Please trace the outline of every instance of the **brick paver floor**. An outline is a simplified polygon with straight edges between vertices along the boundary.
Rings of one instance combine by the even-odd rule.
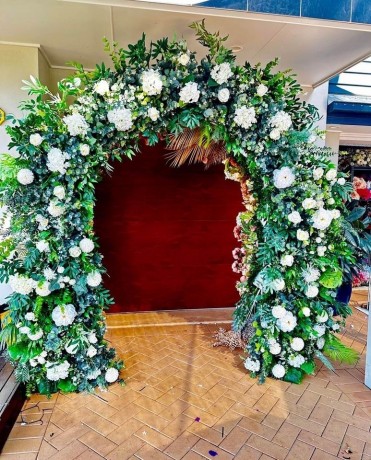
[[[90,395],[76,394],[54,396],[51,400],[35,394],[24,406],[23,419],[29,423],[22,425],[19,417],[0,456],[2,460],[56,459],[160,460],[234,459],[239,460],[303,460],[358,459],[371,460],[371,391],[363,385],[365,360],[364,352],[367,332],[366,316],[356,310],[348,324],[342,340],[362,354],[356,366],[337,365],[335,374],[321,367],[316,376],[306,378],[303,384],[296,385],[269,379],[263,386],[251,379],[243,368],[240,351],[212,347],[212,336],[219,325],[192,325],[117,327],[109,330],[107,336],[127,364],[123,374],[127,384],[124,388],[116,383],[107,391]]]

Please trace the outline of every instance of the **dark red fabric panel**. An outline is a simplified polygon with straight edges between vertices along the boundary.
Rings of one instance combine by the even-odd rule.
[[[95,226],[108,275],[105,279],[105,286],[110,289],[116,303],[112,308],[111,312],[141,311],[232,306],[238,298],[235,288],[236,276],[231,270],[232,259],[231,251],[237,245],[232,233],[237,213],[242,209],[240,190],[237,183],[225,180],[222,166],[213,167],[206,171],[202,165],[186,166],[178,169],[170,168],[166,163],[163,146],[153,147],[143,147],[141,153],[131,161],[124,159],[122,163],[117,162],[112,177],[107,177],[97,186],[97,200]]]

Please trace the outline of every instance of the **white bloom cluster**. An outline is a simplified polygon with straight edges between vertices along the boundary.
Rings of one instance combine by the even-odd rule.
[[[220,102],[224,103],[228,102],[228,101],[230,97],[230,92],[228,88],[220,88],[218,92],[218,98]]]
[[[244,367],[248,370],[252,372],[258,372],[260,369],[260,361],[251,358],[247,358],[244,362]]]
[[[36,243],[36,248],[37,248],[39,252],[50,252],[50,250],[49,243],[45,240],[41,240]]]
[[[151,96],[160,94],[162,90],[163,84],[159,71],[152,69],[143,72],[141,77],[143,92],[148,95]]]
[[[279,329],[284,332],[290,332],[296,327],[297,323],[297,319],[295,315],[291,312],[290,311],[286,311],[285,315],[277,320],[276,324]]]
[[[25,276],[24,276],[18,274],[10,276],[9,281],[10,286],[14,292],[24,295],[29,295],[33,290],[36,286],[36,284],[34,280]]]
[[[324,230],[328,228],[331,224],[333,217],[332,211],[329,211],[323,208],[321,208],[316,211],[312,217],[313,224],[311,225],[315,228],[319,230]]]
[[[280,262],[282,266],[286,266],[290,267],[292,266],[294,262],[294,258],[293,255],[289,254],[286,254],[281,257]]]
[[[80,242],[79,244],[81,251],[85,253],[89,253],[93,251],[95,246],[93,241],[91,239],[87,238],[83,238]]]
[[[38,228],[40,230],[45,230],[47,227],[49,222],[46,218],[39,214],[38,213],[35,217],[35,221],[39,223]]]
[[[178,58],[178,63],[184,66],[185,66],[189,63],[190,59],[189,55],[186,53],[182,53]]]
[[[64,206],[59,204],[57,200],[51,200],[47,209],[49,213],[52,217],[58,217],[64,214],[65,210]]]
[[[272,339],[271,338],[268,342],[269,348],[270,353],[274,355],[278,355],[281,351],[281,346],[276,340]]]
[[[305,362],[305,358],[300,354],[296,354],[298,355],[290,355],[288,359],[288,364],[293,367],[298,368],[300,368],[303,363]]]
[[[276,188],[282,189],[290,187],[294,182],[295,180],[295,175],[290,167],[282,167],[282,168],[274,170],[273,175],[273,181]]]
[[[30,144],[37,147],[38,146],[43,142],[43,138],[39,133],[35,133],[30,135],[29,140]]]
[[[267,86],[263,84],[259,84],[259,86],[257,88],[257,95],[261,97],[262,97],[268,92],[268,88]]]
[[[222,64],[214,66],[211,72],[211,78],[215,81],[220,85],[225,83],[227,82],[229,78],[233,76],[233,71],[232,73],[231,67],[229,63],[222,63]]]
[[[116,381],[118,379],[119,375],[119,373],[117,369],[115,368],[108,368],[105,374],[105,379],[108,383],[112,383]]]
[[[57,326],[67,326],[73,323],[74,320],[77,314],[75,307],[71,304],[66,304],[68,305],[61,305],[54,308],[52,312],[52,318],[54,322]]]
[[[286,372],[284,366],[281,364],[275,364],[272,369],[272,374],[274,377],[278,379],[283,378]]]
[[[96,83],[95,83],[93,91],[98,94],[102,96],[106,95],[110,91],[109,82],[105,80],[101,80]]]
[[[45,364],[46,360],[47,353],[45,350],[40,353],[40,354],[29,360],[31,367],[36,367],[38,363],[42,365]]]
[[[90,273],[87,276],[87,284],[92,287],[96,287],[100,285],[102,281],[102,276],[99,272],[95,271]]]
[[[65,163],[68,158],[67,154],[62,152],[59,148],[53,148],[48,152],[47,157],[48,159],[47,164],[47,168],[52,172],[58,172],[62,175],[66,174],[66,169],[67,165]]]
[[[242,107],[236,109],[234,119],[234,121],[236,124],[244,129],[249,129],[252,125],[253,124],[257,122],[255,110],[253,107],[242,106]]]
[[[43,274],[46,280],[49,281],[50,281],[56,278],[56,274],[55,273],[51,268],[48,267],[43,270]]]
[[[89,126],[85,119],[82,115],[78,113],[76,113],[63,117],[63,120],[66,125],[70,135],[75,136],[79,135],[84,136],[86,135],[89,128]]]
[[[63,200],[65,197],[65,188],[62,186],[55,186],[53,190],[53,195],[57,197],[58,199]]]
[[[160,116],[160,114],[159,110],[153,107],[152,107],[148,109],[147,113],[149,118],[153,121],[157,121]]]
[[[90,151],[90,146],[87,144],[80,144],[79,149],[82,156],[85,156],[89,155]]]
[[[300,242],[301,241],[305,242],[309,240],[309,232],[304,230],[298,229],[297,232],[297,238]]]
[[[319,292],[319,290],[317,286],[315,285],[308,285],[305,291],[305,295],[309,298],[313,298],[317,296]]]
[[[48,380],[55,381],[66,379],[68,376],[70,367],[70,363],[66,360],[61,363],[59,363],[61,364],[48,362],[46,365],[47,371],[47,375],[46,375]]]
[[[304,348],[305,344],[303,339],[299,337],[294,337],[291,343],[291,348],[295,351],[300,351]]]
[[[26,168],[21,168],[17,174],[17,179],[20,184],[24,185],[28,185],[34,182],[34,175],[32,171],[31,170]]]
[[[300,224],[298,223],[302,222],[302,218],[298,211],[292,211],[287,217],[289,221],[295,224]]]
[[[305,198],[302,203],[302,207],[306,210],[315,208],[317,205],[317,201],[312,198]]]
[[[270,120],[270,125],[274,128],[278,129],[281,133],[288,130],[292,125],[292,121],[290,115],[287,113],[283,111],[278,111]]]
[[[180,91],[179,95],[180,99],[183,103],[194,103],[198,101],[200,96],[200,91],[199,91],[197,83],[193,82],[189,82],[184,85],[184,86]]]
[[[107,116],[109,122],[114,124],[118,131],[127,131],[131,129],[133,125],[132,114],[130,109],[122,108],[116,108],[108,111]]]
[[[313,282],[318,280],[320,276],[320,271],[317,269],[311,266],[308,266],[303,272],[303,277],[306,282],[309,283]]]

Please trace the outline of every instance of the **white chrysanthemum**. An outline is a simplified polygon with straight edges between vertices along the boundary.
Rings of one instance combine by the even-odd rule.
[[[215,81],[220,85],[227,82],[229,78],[233,76],[233,71],[232,73],[231,67],[229,63],[222,63],[222,64],[214,66],[211,72],[211,78]]]
[[[324,172],[323,168],[319,167],[315,169],[314,169],[313,173],[313,177],[315,180],[319,180],[320,179],[323,177]]]
[[[110,110],[107,114],[107,117],[109,122],[114,124],[118,131],[127,131],[131,129],[133,125],[132,114],[130,110],[125,108],[118,108]]]
[[[308,241],[309,239],[309,232],[304,230],[298,229],[297,232],[297,239],[300,241]]]
[[[100,285],[102,281],[102,276],[99,272],[95,271],[96,272],[92,272],[87,275],[87,284],[92,287],[96,287]]]
[[[45,230],[47,227],[49,222],[46,218],[39,214],[35,216],[35,221],[39,223],[38,229],[41,230]]]
[[[47,297],[51,292],[49,288],[49,284],[48,282],[44,282],[39,285],[36,286],[35,290],[37,295],[41,296],[42,297]]]
[[[292,125],[292,121],[290,115],[283,111],[279,111],[271,118],[270,123],[271,126],[278,129],[281,132],[287,131]]]
[[[91,345],[92,346],[88,346],[90,347],[88,348],[86,353],[88,357],[94,357],[97,353],[97,349]]]
[[[292,266],[294,262],[294,258],[293,255],[288,254],[281,256],[280,262],[282,266],[286,266],[290,267]]]
[[[58,199],[63,200],[65,197],[65,188],[62,186],[56,186],[55,188],[54,186],[53,195],[56,196]]]
[[[272,374],[274,377],[278,379],[283,378],[286,372],[284,366],[280,364],[275,364],[272,369]]]
[[[98,369],[97,370],[89,372],[87,375],[87,379],[90,380],[94,380],[99,376],[101,375],[101,371],[102,370]]]
[[[188,54],[184,53],[178,57],[178,61],[181,65],[185,66],[189,63],[190,59],[190,56]]]
[[[228,88],[220,88],[218,92],[218,98],[220,102],[224,103],[228,102],[228,101],[230,97],[230,92]]]
[[[346,179],[342,177],[343,178],[339,178],[337,181],[337,182],[339,185],[344,186],[346,182]]]
[[[17,174],[17,178],[18,182],[22,185],[28,185],[34,182],[34,175],[32,171],[31,170],[26,168],[21,168]]]
[[[74,258],[76,258],[80,256],[82,251],[81,250],[78,246],[74,246],[69,249],[69,255]]]
[[[272,355],[278,355],[281,351],[281,347],[279,343],[278,342],[274,342],[269,345],[269,350]]]
[[[312,328],[316,331],[317,335],[316,336],[320,337],[324,335],[326,331],[326,326],[324,325],[317,324]]]
[[[327,321],[329,317],[327,312],[323,311],[322,313],[316,316],[316,321],[319,323],[323,323],[327,322]]]
[[[314,282],[318,280],[320,276],[320,271],[317,269],[311,266],[308,266],[306,270],[303,271],[303,276],[304,280],[308,283]]]
[[[37,147],[38,146],[43,142],[43,138],[39,133],[35,133],[30,135],[29,140],[30,144]]]
[[[47,372],[46,376],[48,380],[54,381],[63,380],[67,378],[69,373],[70,365],[66,360],[59,364],[49,362],[46,364]]]
[[[268,87],[265,85],[264,84],[260,84],[257,88],[257,95],[261,97],[263,97],[268,91]]]
[[[315,228],[319,230],[324,230],[328,228],[331,224],[332,220],[332,212],[327,210],[323,208],[321,208],[316,211],[312,217],[313,225],[312,223],[313,228]]]
[[[327,171],[326,175],[326,179],[330,181],[335,180],[337,176],[337,172],[336,169],[333,168],[328,171]]]
[[[331,215],[333,219],[337,219],[339,218],[341,214],[339,210],[338,209],[334,209],[328,212],[331,212]]]
[[[77,314],[75,307],[71,304],[66,304],[68,305],[63,305],[55,307],[52,312],[52,318],[56,325],[59,326],[67,326],[73,323],[74,320]]]
[[[294,337],[291,343],[291,348],[295,351],[300,351],[304,348],[305,344],[304,340],[302,338],[298,337]]]
[[[49,213],[52,217],[58,217],[64,214],[65,210],[64,206],[57,204],[59,203],[55,200],[51,200],[47,209]]]
[[[297,324],[297,320],[296,316],[294,316],[292,312],[288,311],[287,311],[285,315],[281,318],[278,319],[276,324],[279,329],[284,332],[289,332],[293,330],[296,326]]]
[[[324,256],[327,249],[327,247],[325,246],[318,246],[317,249],[317,253],[319,257],[323,257]]]
[[[66,125],[70,135],[75,136],[79,135],[84,136],[86,135],[89,128],[89,126],[85,119],[82,115],[78,113],[73,113],[75,114],[69,115],[64,117],[63,120]]]
[[[119,375],[119,371],[115,368],[108,368],[105,374],[105,379],[108,383],[112,383],[116,381],[118,379]]]
[[[41,240],[36,243],[36,248],[37,248],[39,252],[50,252],[50,250],[49,243],[45,240]]]
[[[143,92],[148,95],[151,96],[160,94],[162,90],[163,84],[159,71],[152,69],[143,72],[141,77]]]
[[[152,107],[148,109],[147,113],[149,118],[153,121],[157,121],[160,116],[160,112],[156,108]]]
[[[302,206],[305,210],[306,208],[306,210],[315,208],[317,205],[317,201],[312,198],[307,198],[303,200]]]
[[[276,188],[282,189],[290,187],[294,182],[295,180],[295,175],[290,167],[282,167],[282,168],[274,170],[273,175],[273,181]]]
[[[286,315],[287,311],[283,306],[279,305],[272,307],[272,314],[274,318],[278,319],[282,318]]]
[[[285,289],[285,281],[282,279],[276,279],[271,282],[271,286],[274,291],[281,291]]]
[[[89,253],[93,251],[95,246],[93,241],[91,239],[87,238],[83,238],[80,242],[79,245],[81,250],[85,253]]]
[[[273,129],[272,129],[269,135],[269,136],[272,140],[276,140],[280,139],[281,135],[281,131],[280,133],[279,129],[275,128]]]
[[[303,307],[301,311],[302,313],[305,317],[309,317],[311,313],[311,311],[309,307]]]
[[[88,337],[88,341],[93,344],[97,343],[98,341],[96,334],[94,332],[90,332],[92,333],[89,333]]]
[[[305,291],[305,295],[309,298],[313,298],[317,296],[319,292],[319,290],[317,286],[313,285],[308,285]]]
[[[43,270],[43,274],[46,280],[49,281],[50,281],[56,278],[56,274],[55,273],[52,269],[48,267]]]
[[[36,341],[42,338],[44,334],[41,328],[34,333],[29,332],[27,335],[30,340],[32,341]]]
[[[106,95],[110,90],[109,82],[105,80],[100,80],[99,82],[95,83],[93,91],[98,94],[102,96]]]
[[[179,95],[180,99],[183,103],[194,103],[198,101],[200,96],[200,91],[199,91],[197,83],[193,82],[189,82],[184,85],[184,86],[180,91]]]
[[[248,370],[252,372],[258,372],[260,369],[260,362],[257,360],[251,358],[247,358],[244,362],[244,367]]]
[[[288,364],[293,367],[298,368],[300,368],[303,363],[305,362],[305,358],[301,355],[299,354],[297,355],[290,355],[288,359]]]
[[[32,292],[35,287],[35,281],[25,276],[17,275],[12,275],[9,279],[9,284],[13,291],[22,295],[28,295]]]
[[[323,337],[319,337],[321,338],[318,338],[316,342],[317,348],[321,350],[321,348],[322,350],[325,344],[325,338]]]
[[[29,312],[25,314],[25,319],[29,321],[35,321],[36,318],[34,313],[33,312]]]
[[[300,212],[294,211],[292,211],[287,217],[289,221],[295,224],[300,224],[298,223],[302,222],[302,218],[299,213]]]
[[[85,156],[89,155],[90,151],[90,146],[87,144],[80,144],[79,149],[82,156]]]
[[[237,108],[235,112],[234,121],[236,124],[244,129],[249,129],[252,125],[252,124],[257,122],[255,110],[253,107],[242,106],[241,108]]]
[[[47,157],[48,159],[47,164],[47,168],[52,172],[59,172],[63,176],[66,172],[66,167],[67,167],[65,163],[67,159],[67,155],[57,148],[53,148],[48,152]]]

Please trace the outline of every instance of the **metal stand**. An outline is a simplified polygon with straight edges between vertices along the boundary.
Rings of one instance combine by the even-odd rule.
[[[368,298],[367,302],[368,316],[368,322],[367,341],[366,354],[365,377],[365,385],[371,389],[371,317],[370,313],[371,303],[371,284],[370,261],[370,256],[368,262],[369,267],[368,284]]]

